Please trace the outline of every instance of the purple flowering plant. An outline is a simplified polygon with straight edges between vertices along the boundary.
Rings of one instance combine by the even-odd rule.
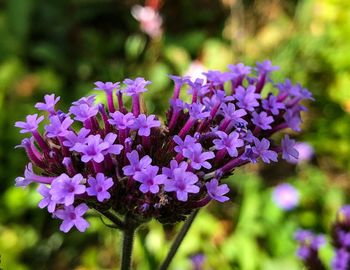
[[[298,153],[294,147],[296,142],[287,135],[278,135],[289,129],[300,132],[301,112],[307,109],[299,103],[303,100],[312,100],[311,93],[298,84],[293,85],[288,79],[277,84],[271,80],[271,73],[278,69],[267,60],[254,67],[249,67],[242,64],[230,65],[227,72],[213,71],[205,72],[206,80],[198,79],[193,82],[187,77],[169,76],[174,82],[174,92],[164,120],[142,110],[140,97],[151,82],[142,78],[124,79],[123,84],[108,82],[95,82],[96,90],[106,92],[107,106],[95,103],[95,96],[84,97],[72,103],[68,113],[58,110],[56,106],[60,98],[52,94],[44,96],[44,103],[37,103],[34,107],[47,114],[43,133],[39,127],[46,117],[37,114],[28,115],[25,122],[15,122],[21,133],[29,134],[19,146],[24,148],[30,161],[25,169],[24,176],[16,178],[16,185],[24,187],[34,182],[38,184],[38,191],[42,198],[38,207],[47,209],[53,217],[62,221],[60,231],[67,232],[74,228],[82,232],[90,226],[84,216],[87,211],[95,210],[111,222],[110,226],[120,229],[124,235],[121,269],[130,269],[133,236],[137,228],[151,219],[155,219],[164,224],[175,223],[186,220],[183,228],[160,269],[166,269],[198,211],[212,201],[224,202],[230,199],[228,185],[222,182],[238,167],[261,160],[266,163],[277,162],[278,156],[288,161],[298,159]],[[190,100],[180,100],[180,94],[186,87]],[[124,94],[131,97],[131,108],[127,108],[124,103]],[[275,89],[265,94],[266,85]]]
[[[344,205],[338,210],[337,217],[331,228],[330,236],[331,242],[334,252],[333,258],[330,265],[330,269],[335,270],[350,270],[350,205]],[[319,270],[328,269],[320,258],[319,255],[319,250],[326,242],[324,235],[318,235],[311,231],[307,230],[298,230],[295,235],[295,239],[298,243],[299,247],[296,254],[308,270]]]

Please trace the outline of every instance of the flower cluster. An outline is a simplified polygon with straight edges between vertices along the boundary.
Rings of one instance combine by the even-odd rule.
[[[164,124],[154,115],[145,114],[140,105],[140,96],[151,82],[142,78],[126,79],[122,83],[96,82],[96,90],[105,92],[107,97],[107,108],[102,104],[96,104],[94,96],[84,97],[74,102],[67,113],[56,109],[59,98],[54,95],[45,95],[45,103],[37,103],[36,108],[47,113],[43,133],[39,126],[45,117],[37,114],[28,115],[25,122],[16,122],[15,126],[31,136],[23,140],[20,146],[24,148],[30,160],[22,177],[16,179],[16,186],[26,186],[34,181],[39,184],[38,191],[42,197],[38,207],[45,208],[55,217],[63,220],[60,230],[67,232],[74,226],[81,232],[89,226],[83,216],[88,209],[94,209],[108,216],[110,212],[129,216],[141,223],[153,217],[163,223],[174,223],[183,219],[196,208],[203,207],[212,200],[223,202],[229,200],[227,185],[221,183],[222,179],[231,174],[234,169],[250,162],[255,163],[260,160],[266,163],[276,162],[279,156],[288,161],[293,161],[299,156],[294,147],[295,141],[286,135],[280,140],[281,136],[276,136],[272,141],[271,136],[287,128],[300,132],[301,112],[307,110],[299,103],[305,99],[312,99],[311,93],[298,84],[293,85],[288,79],[276,84],[270,78],[271,73],[278,69],[266,60],[254,68],[242,64],[230,65],[227,72],[211,71],[205,73],[206,80],[198,79],[193,81],[186,77],[170,76],[174,83],[174,91]],[[124,95],[131,97],[131,109],[127,108],[124,103]],[[187,98],[181,99],[186,93],[180,93],[187,90]]]
[[[332,270],[350,270],[350,205],[344,205],[338,212],[338,216],[336,221],[333,226],[332,235],[333,245],[335,249],[335,255],[332,262]]]
[[[324,236],[315,234],[310,231],[306,230],[300,230],[295,233],[295,239],[299,244],[299,248],[297,252],[297,256],[301,259],[307,268],[308,269],[321,270],[326,269],[323,264],[319,258],[318,252],[320,247],[325,244],[325,240]]]
[[[331,270],[350,270],[350,205],[345,205],[339,209],[337,216],[336,222],[332,226],[331,234],[332,244],[334,248],[334,256],[331,265]],[[318,256],[318,249],[325,241],[323,236],[317,236],[309,231],[302,230],[297,232],[295,238],[299,243],[300,247],[297,254],[301,259],[304,263],[307,268],[311,270],[326,269],[326,268],[322,263]]]

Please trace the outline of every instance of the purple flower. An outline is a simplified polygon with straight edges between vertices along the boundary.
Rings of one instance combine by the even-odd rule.
[[[100,135],[91,135],[86,139],[84,144],[78,144],[74,147],[75,151],[79,152],[83,154],[81,158],[82,161],[86,163],[90,161],[91,160],[93,160],[98,163],[101,163],[104,159],[103,151],[109,148],[110,144],[102,141]]]
[[[118,82],[115,83],[111,82],[104,82],[98,81],[94,83],[96,87],[95,90],[100,90],[104,91],[108,94],[112,93],[114,89],[119,89],[119,87],[120,83]]]
[[[110,115],[112,118],[113,119],[109,119],[108,122],[113,125],[119,130],[123,130],[129,128],[130,128],[133,126],[135,119],[134,115],[131,113],[124,114],[118,111],[117,111],[113,113],[110,113]]]
[[[249,85],[246,90],[244,87],[240,86],[236,87],[236,92],[234,96],[237,100],[237,106],[248,111],[254,111],[254,107],[255,107],[259,106],[259,102],[256,100],[260,98],[260,94],[255,93],[255,86],[251,85]]]
[[[243,63],[239,63],[235,65],[231,65],[233,64],[228,65],[229,70],[233,73],[236,77],[243,76],[247,75],[251,73],[251,67],[247,66],[246,67]]]
[[[186,168],[187,170],[188,164],[187,162],[181,162],[179,165],[178,162],[175,160],[171,160],[170,163],[170,168],[164,167],[162,169],[162,173],[168,177],[169,178],[174,178],[173,173],[175,169],[180,168],[184,170],[185,172]]]
[[[260,141],[258,140],[260,139],[255,138],[254,141],[255,146],[252,147],[252,150],[254,154],[255,154],[259,157],[266,163],[270,163],[270,161],[272,161],[277,162],[277,158],[278,156],[276,152],[271,150],[269,150],[270,145],[270,141],[264,138]]]
[[[218,180],[214,178],[210,182],[206,183],[206,189],[207,187],[208,194],[212,199],[220,202],[224,202],[230,199],[226,196],[223,196],[228,193],[230,191],[228,186],[225,184],[219,185],[219,184]]]
[[[139,172],[148,168],[150,165],[152,161],[152,159],[147,155],[141,158],[141,160],[139,159],[139,155],[137,151],[135,150],[134,150],[131,152],[126,154],[128,161],[129,159],[130,165],[124,166],[123,169],[124,174],[128,176],[132,176],[137,172]]]
[[[194,103],[190,105],[188,105],[188,108],[190,117],[197,120],[201,120],[207,117],[209,117],[210,113],[203,104],[198,103]]]
[[[174,147],[174,150],[178,153],[184,154],[183,153],[185,149],[189,150],[193,148],[195,145],[199,145],[201,144],[197,143],[197,140],[189,135],[186,135],[185,139],[183,140],[177,135],[176,134],[173,138],[173,141],[178,145]]]
[[[139,77],[134,80],[128,79],[126,79],[122,82],[127,85],[125,89],[122,90],[122,92],[127,94],[129,96],[137,95],[143,92],[147,91],[148,90],[144,87],[152,83],[149,81],[147,81],[143,78]]]
[[[257,69],[259,73],[263,73],[267,74],[277,70],[280,68],[277,66],[272,66],[272,64],[270,60],[266,60],[260,63],[261,62],[258,62],[256,63]]]
[[[81,232],[83,232],[89,227],[89,223],[82,217],[88,210],[88,206],[84,203],[80,203],[77,207],[73,208],[75,207],[71,205],[69,206],[65,206],[64,209],[58,210],[55,212],[55,216],[63,220],[63,221],[60,227],[60,230],[66,233],[74,226]]]
[[[223,103],[220,108],[223,115],[226,119],[229,119],[235,123],[240,123],[247,124],[247,120],[246,122],[242,117],[246,115],[247,113],[244,109],[240,109],[236,110],[235,107],[236,106],[232,103],[228,103],[228,104]]]
[[[52,95],[45,95],[44,97],[45,103],[39,102],[35,105],[35,109],[36,107],[39,111],[40,110],[46,111],[52,114],[56,113],[55,112],[55,108],[56,102],[57,104],[60,99],[60,97],[55,98],[55,94],[50,94]]]
[[[195,255],[194,255],[190,257],[192,263],[193,269],[194,270],[202,270],[205,268],[203,268],[204,266],[205,258],[204,254],[200,253]]]
[[[73,124],[73,120],[69,117],[67,117],[62,121],[61,121],[59,116],[55,115],[50,117],[50,124],[45,126],[45,129],[47,133],[47,137],[51,138],[58,137],[64,137],[68,134],[69,130],[68,130],[71,125]]]
[[[294,208],[298,205],[299,201],[299,194],[298,190],[291,185],[287,183],[283,183],[281,184],[280,184],[274,188],[272,196],[273,200],[278,207],[284,210],[290,210]]]
[[[314,154],[314,150],[312,146],[309,144],[305,142],[299,142],[294,145],[294,148],[299,154],[298,158],[296,159],[291,158],[290,162],[295,164],[310,161]]]
[[[277,115],[279,114],[279,110],[284,109],[285,109],[285,107],[284,103],[278,101],[277,97],[271,94],[267,99],[262,100],[262,105],[265,110],[270,111],[273,115]]]
[[[150,192],[154,194],[158,193],[159,191],[159,185],[164,183],[167,177],[163,174],[157,175],[159,168],[158,166],[148,166],[147,168],[141,171],[137,171],[133,177],[135,180],[141,183],[139,190],[144,193]]]
[[[78,144],[84,144],[87,136],[89,135],[90,131],[89,129],[81,128],[78,134],[74,134],[76,133],[72,131],[68,131],[68,132],[65,137],[66,140],[63,141],[63,145],[67,147],[69,147],[70,152],[71,151],[75,150],[75,146]]]
[[[235,131],[230,133],[229,135],[226,133],[221,131],[217,131],[216,134],[218,135],[219,139],[214,139],[213,142],[215,145],[216,149],[220,150],[222,149],[226,149],[230,156],[234,157],[238,156],[238,153],[237,148],[242,147],[244,144],[243,140],[239,139],[239,133],[235,132]]]
[[[32,115],[28,115],[26,118],[26,122],[18,121],[15,124],[16,127],[21,128],[20,133],[30,133],[36,131],[38,128],[39,123],[44,120],[44,116],[40,116],[38,119],[38,114],[34,114]]]
[[[151,115],[147,116],[144,114],[140,114],[135,120],[133,127],[133,129],[138,129],[138,135],[141,136],[149,136],[151,131],[151,128],[155,127],[159,127],[161,125],[159,120],[154,120],[155,116],[156,115]]]
[[[206,152],[202,152],[202,147],[200,144],[196,144],[194,145],[193,145],[192,149],[187,149],[183,150],[183,156],[187,158],[191,161],[191,167],[197,170],[198,170],[202,167],[207,168],[205,169],[210,169],[212,166],[207,160],[211,159],[215,157],[214,153],[210,151]]]
[[[18,177],[15,179],[17,188],[18,187],[25,187],[29,185],[30,183],[35,182],[45,184],[50,184],[54,178],[52,177],[43,176],[39,175],[36,175],[33,170],[33,166],[32,163],[27,163],[29,164],[25,167],[24,176],[25,177]]]
[[[332,270],[347,270],[350,263],[350,255],[348,251],[344,248],[340,249],[337,249],[331,265],[332,266]]]
[[[97,96],[93,95],[91,95],[87,97],[83,97],[76,101],[71,104],[77,106],[84,104],[89,105],[87,106],[91,107],[93,106],[95,102],[95,97]]]
[[[71,106],[69,112],[75,115],[75,117],[74,119],[78,121],[83,122],[91,118],[92,117],[96,116],[98,112],[98,108],[95,106],[90,106],[86,104],[81,104],[77,105]]]
[[[284,135],[286,136],[282,139],[282,144],[281,142],[282,148],[282,158],[289,162],[295,162],[295,160],[298,160],[299,153],[295,148],[295,144],[296,144],[295,140],[291,139],[290,139],[288,135]]]
[[[98,201],[102,203],[105,199],[109,200],[111,196],[110,194],[107,190],[113,186],[113,182],[112,178],[108,178],[102,173],[97,173],[96,178],[89,176],[88,181],[89,186],[90,187],[86,188],[86,191],[89,196],[96,196]]]
[[[299,132],[301,130],[300,127],[301,122],[300,115],[299,113],[296,113],[288,109],[284,115],[284,119],[285,119],[287,125],[293,130],[297,132]]]
[[[102,152],[103,155],[110,154],[118,155],[120,154],[122,149],[123,149],[123,146],[119,144],[114,144],[115,140],[117,139],[117,135],[113,133],[108,133],[105,137],[103,141],[103,142],[108,144],[108,148],[107,148],[104,150]]]
[[[62,174],[54,180],[51,185],[50,193],[52,196],[52,200],[56,201],[57,202],[63,203],[67,206],[72,205],[74,202],[75,195],[83,194],[85,191],[85,185],[81,184],[84,178],[81,174],[78,174],[71,178],[67,175],[66,174]]]
[[[173,177],[170,179],[166,179],[164,183],[164,190],[168,192],[176,192],[177,199],[180,201],[187,201],[188,199],[188,193],[198,193],[200,189],[199,187],[194,184],[198,182],[198,177],[194,174],[191,172],[184,171],[186,170],[182,168],[178,168],[173,170]]]
[[[53,213],[55,211],[57,203],[62,203],[63,205],[63,198],[61,201],[57,202],[57,201],[52,199],[52,195],[50,193],[50,188],[43,184],[40,184],[38,188],[37,189],[38,193],[43,197],[41,201],[39,202],[38,207],[42,209],[46,207],[49,213]]]
[[[264,130],[267,130],[272,128],[270,125],[274,120],[272,116],[268,116],[266,112],[263,111],[259,113],[259,114],[255,112],[252,113],[252,120],[253,124],[254,124]]]

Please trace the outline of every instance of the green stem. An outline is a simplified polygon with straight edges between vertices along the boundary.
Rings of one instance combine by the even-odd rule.
[[[181,229],[173,243],[165,259],[160,267],[160,270],[167,270],[174,257],[179,247],[184,239],[192,224],[199,210],[200,209],[195,209],[187,219]]]
[[[126,217],[124,230],[123,231],[123,239],[122,254],[121,265],[120,269],[123,270],[130,270],[131,268],[131,264],[132,252],[133,248],[134,236],[136,229],[137,226],[130,220]]]

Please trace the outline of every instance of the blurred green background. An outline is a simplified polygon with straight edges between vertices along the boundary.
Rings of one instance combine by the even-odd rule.
[[[145,5],[143,1],[125,0],[9,0],[0,2],[0,266],[4,269],[118,269],[120,240],[118,232],[104,226],[98,217],[90,215],[91,227],[84,235],[74,230],[66,235],[58,231],[59,221],[51,219],[48,213],[37,208],[38,197],[34,188],[22,189],[14,187],[14,178],[22,174],[27,160],[22,150],[13,150],[23,137],[12,125],[34,111],[33,105],[42,99],[45,93],[55,93],[61,96],[61,106],[66,109],[68,104],[81,96],[92,93],[93,81],[119,81],[127,77],[143,76],[154,82],[145,97],[149,112],[164,113],[173,88],[166,74],[184,74],[195,69],[226,69],[227,64],[239,62],[251,64],[268,58],[281,67],[276,79],[287,77],[302,84],[313,92],[317,101],[307,105],[311,109],[304,116],[303,132],[297,139],[311,144],[317,153],[312,161],[294,166],[283,163],[267,167],[257,165],[238,170],[227,182],[234,191],[232,201],[223,205],[213,203],[200,213],[170,269],[192,269],[190,256],[200,253],[205,253],[204,269],[281,270],[303,269],[294,254],[296,247],[292,239],[295,229],[301,227],[323,232],[328,230],[339,206],[348,202],[350,165],[350,2],[346,0],[197,0],[160,1],[159,12],[163,19],[163,35],[152,38],[140,30],[140,24],[130,13],[135,4]],[[178,227],[163,227],[154,221],[139,231],[135,248],[135,269],[155,269],[164,256]],[[297,209],[287,212],[278,208],[271,199],[272,188],[281,182],[289,182],[299,189],[301,200]],[[328,246],[321,250],[322,259],[329,264],[333,254]],[[158,2],[153,0],[148,2],[151,6]]]

